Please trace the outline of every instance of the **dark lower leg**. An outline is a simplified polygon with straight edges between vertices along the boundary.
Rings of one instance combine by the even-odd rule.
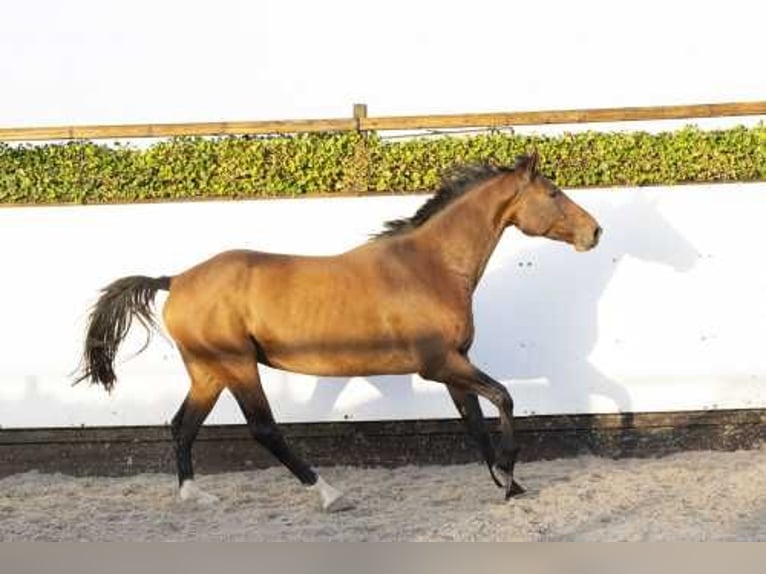
[[[290,449],[275,421],[268,402],[259,380],[248,384],[230,388],[236,399],[244,415],[253,438],[266,449],[285,466],[305,485],[309,486],[315,484],[317,480],[317,474]]]
[[[513,472],[519,449],[514,438],[513,411],[513,400],[505,387],[472,365],[465,356],[457,353],[449,356],[434,379],[445,383],[449,386],[459,390],[466,394],[473,394],[486,398],[498,409],[501,423],[501,435],[495,459],[497,468],[501,469],[506,476],[505,484],[506,498],[524,490],[513,480]]]
[[[494,471],[495,459],[495,451],[491,441],[491,437],[486,427],[477,395],[470,393],[448,386],[448,390],[453,401],[461,416],[469,435],[475,440],[484,460],[495,483],[499,487],[503,487],[502,484],[495,475]]]
[[[199,429],[212,407],[212,401],[209,405],[200,401],[196,401],[188,395],[174,417],[171,424],[171,429],[177,466],[179,486],[186,480],[193,479],[192,446]]]
[[[317,473],[312,469],[302,460],[294,454],[287,444],[280,430],[274,422],[262,422],[248,421],[248,425],[254,438],[284,465],[305,485],[309,486],[315,484],[317,480]]]
[[[513,478],[515,464],[518,456],[519,448],[515,436],[513,420],[513,402],[510,395],[504,387],[500,386],[495,392],[496,396],[492,403],[498,405],[499,410],[501,434],[497,452],[497,461],[495,466],[506,475],[505,493],[507,499],[514,495],[521,494],[524,490]],[[487,377],[482,372],[482,376]]]

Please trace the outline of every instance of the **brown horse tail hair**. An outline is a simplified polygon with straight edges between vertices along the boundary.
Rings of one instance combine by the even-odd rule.
[[[152,331],[157,325],[153,313],[153,301],[157,290],[170,290],[171,277],[128,276],[117,280],[104,288],[89,317],[84,350],[75,384],[87,379],[94,384],[101,384],[110,393],[116,380],[114,364],[118,348],[127,335],[133,319],[136,318],[147,331],[147,338],[145,344],[136,354],[140,353],[148,346]]]

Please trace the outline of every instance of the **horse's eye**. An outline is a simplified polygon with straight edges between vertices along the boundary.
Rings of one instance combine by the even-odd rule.
[[[558,190],[556,189],[550,189],[548,193],[549,197],[554,198],[558,195]]]

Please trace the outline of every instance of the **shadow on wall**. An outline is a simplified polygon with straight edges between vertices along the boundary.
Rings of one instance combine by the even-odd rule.
[[[476,339],[470,355],[476,365],[496,379],[507,382],[516,403],[516,414],[534,414],[539,405],[566,404],[570,413],[591,412],[592,397],[601,396],[621,412],[632,412],[631,398],[623,386],[605,376],[588,359],[598,341],[598,303],[613,277],[621,260],[627,257],[667,266],[678,272],[690,271],[698,259],[698,252],[659,212],[655,201],[640,193],[632,193],[629,200],[600,201],[592,211],[605,229],[603,242],[594,252],[576,255],[569,246],[543,239],[532,241],[530,248],[515,252],[498,267],[485,275],[475,295],[474,304]],[[396,418],[417,418],[429,396],[416,392],[412,376],[390,376],[365,379],[374,387],[374,411],[397,412]],[[307,411],[325,418],[337,414],[337,401],[350,379],[327,377],[318,379],[314,392],[305,407]],[[658,318],[658,326],[669,319],[665,314]],[[484,408],[486,415],[495,416],[494,409]],[[451,405],[445,390],[443,399]],[[509,235],[504,241],[514,241]]]
[[[603,243],[591,254],[572,254],[568,247],[550,242],[539,242],[536,248],[520,252],[511,263],[488,275],[477,294],[476,304],[477,344],[474,348],[474,361],[502,380],[514,379],[512,387],[528,384],[549,396],[545,402],[565,403],[574,412],[590,412],[593,395],[601,395],[622,412],[631,412],[631,400],[623,386],[605,376],[588,360],[598,341],[598,303],[615,274],[619,263],[626,257],[669,267],[678,272],[690,271],[698,259],[698,252],[658,211],[656,203],[642,194],[631,194],[630,200],[620,203],[603,203],[598,210],[598,218],[605,230]],[[658,321],[658,326],[669,318],[663,315]]]

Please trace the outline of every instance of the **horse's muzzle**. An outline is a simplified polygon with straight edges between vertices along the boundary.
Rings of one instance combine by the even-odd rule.
[[[593,242],[591,248],[595,248],[598,244],[600,240],[603,230],[600,226],[597,226],[593,234]]]
[[[580,236],[574,243],[575,249],[579,252],[584,252],[595,248],[599,243],[602,233],[602,229],[600,226],[596,226],[591,234]]]

